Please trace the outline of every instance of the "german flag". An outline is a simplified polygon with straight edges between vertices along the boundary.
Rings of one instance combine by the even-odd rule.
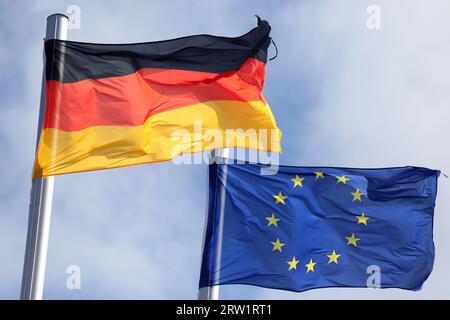
[[[197,35],[164,41],[130,44],[97,44],[58,40],[45,40],[46,74],[46,106],[41,136],[35,162],[33,178],[85,171],[97,170],[170,160],[180,154],[227,147],[246,148],[276,152],[280,151],[280,133],[270,109],[261,94],[264,82],[270,27],[266,21],[258,20],[258,26],[243,36],[232,38],[207,35]],[[244,140],[238,136],[249,129],[256,130],[257,135],[246,135]],[[265,130],[272,133],[262,138],[259,133]],[[188,133],[183,137],[180,132]]]

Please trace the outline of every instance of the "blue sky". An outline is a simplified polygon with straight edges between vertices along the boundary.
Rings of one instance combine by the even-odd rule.
[[[450,109],[450,43],[450,24],[447,17],[450,7],[449,1],[400,1],[330,0],[264,1],[58,1],[0,0],[0,178],[0,298],[15,299],[19,296],[25,241],[42,67],[42,49],[46,15],[64,11],[73,3],[81,8],[81,30],[69,30],[69,40],[113,43],[151,41],[199,33],[239,36],[255,26],[254,13],[271,22],[279,53],[278,59],[268,63],[264,95],[270,104],[283,134],[282,164],[375,167],[414,165],[436,168],[450,174],[450,152],[448,148]],[[175,166],[171,162],[57,177],[55,192],[44,297],[48,299],[196,299],[206,199],[206,165]],[[450,240],[450,189],[448,180],[441,177],[435,219],[436,254],[435,269],[421,291],[354,289],[325,289],[294,293],[242,286],[222,287],[221,296],[226,299],[319,299],[328,298],[387,299],[449,298],[450,277],[447,271],[450,260],[450,252],[447,247]],[[366,9],[373,3],[381,8],[381,30],[371,30],[366,27]],[[68,290],[66,268],[70,265],[79,265],[81,269],[81,290]]]

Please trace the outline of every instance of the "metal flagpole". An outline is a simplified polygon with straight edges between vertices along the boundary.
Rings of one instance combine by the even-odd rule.
[[[228,171],[228,167],[224,166],[221,186],[220,191],[220,200],[219,217],[218,230],[213,231],[217,232],[216,245],[216,250],[214,266],[214,276],[216,280],[220,279],[220,275],[222,251],[224,220],[225,201]],[[245,161],[245,156],[241,157],[236,149],[234,155],[231,151],[234,149],[226,148],[218,149],[213,150],[210,157],[211,159],[220,158],[226,164],[231,162],[229,161]],[[219,296],[220,286],[218,285],[200,288],[198,295],[198,300],[219,300]],[[209,209],[207,205],[203,239],[202,252],[203,253],[206,240],[206,234],[208,223],[209,213]],[[207,204],[209,203],[209,195],[207,195]]]
[[[54,185],[54,177],[33,179],[30,197],[29,215],[25,255],[23,271],[21,293],[20,298],[24,300],[42,300],[43,294],[47,253]],[[69,18],[62,14],[54,14],[47,17],[46,35],[45,39],[54,39],[67,40],[67,35]],[[41,90],[41,94],[37,135],[36,151],[39,143],[42,128],[45,109],[45,61]]]
[[[220,276],[221,258],[223,231],[224,215],[226,187],[227,179],[227,166],[225,166],[223,172],[222,185],[220,191],[220,199],[219,220],[217,233],[217,249],[216,253],[214,267],[215,265],[214,275],[217,280]],[[204,287],[199,289],[198,298],[200,300],[219,300],[219,294],[220,288],[219,284],[214,286]],[[225,148],[223,149],[217,149],[212,151],[211,158],[221,158],[224,163],[227,163],[227,159],[230,159],[231,149],[229,148]],[[209,211],[207,207],[206,213],[204,233],[203,242],[203,250],[204,248],[206,233],[206,227],[208,223]],[[209,199],[207,203],[209,203]]]

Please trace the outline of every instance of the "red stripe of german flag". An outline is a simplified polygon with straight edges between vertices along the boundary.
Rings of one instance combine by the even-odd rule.
[[[46,109],[40,142],[35,162],[34,177],[103,169],[169,160],[183,152],[193,152],[226,147],[253,148],[260,150],[279,152],[279,131],[274,140],[269,134],[267,142],[253,135],[242,139],[213,139],[208,132],[212,129],[217,130],[224,138],[226,129],[277,129],[273,116],[261,93],[264,83],[265,65],[270,27],[262,20],[257,27],[245,35],[237,38],[228,38],[203,35],[150,43],[123,45],[104,45],[52,40],[46,42]],[[174,139],[174,132],[181,129],[189,133],[190,139]],[[195,123],[201,123],[201,138],[195,130]]]
[[[123,125],[128,126],[142,125],[147,119],[153,115],[170,110],[209,101],[222,100],[247,102],[252,101],[264,101],[260,94],[263,85],[265,64],[250,57],[238,71],[219,75],[194,71],[154,69],[142,69],[130,75],[93,80],[89,79],[73,83],[63,83],[53,80],[47,80],[46,101],[48,117],[45,118],[44,128],[53,128],[68,131],[77,131],[93,126]],[[64,108],[58,107],[59,101],[63,102]]]

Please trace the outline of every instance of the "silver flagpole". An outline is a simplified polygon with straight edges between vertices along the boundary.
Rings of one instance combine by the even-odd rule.
[[[54,186],[54,177],[33,179],[30,197],[29,215],[25,255],[23,271],[21,293],[20,298],[24,300],[41,300],[43,296],[47,253]],[[46,39],[54,39],[67,40],[67,35],[69,18],[62,14],[54,14],[47,17],[46,35]],[[41,90],[41,94],[37,135],[36,150],[40,139],[45,109],[45,60]]]
[[[217,241],[217,247],[215,263],[214,277],[219,280],[220,276],[221,258],[222,249],[223,229],[225,200],[227,176],[227,167],[225,166],[223,171],[222,186],[220,190],[220,204],[219,219]],[[198,295],[198,300],[219,300],[219,294],[220,288],[219,284],[214,286],[200,288]],[[230,159],[231,149],[227,148],[222,149],[217,149],[212,151],[211,158],[221,158],[224,163],[227,163],[227,159]],[[203,253],[206,237],[206,227],[208,223],[208,216],[209,208],[207,207],[206,213],[204,233],[203,242]],[[208,198],[207,203],[209,203],[209,196]]]

